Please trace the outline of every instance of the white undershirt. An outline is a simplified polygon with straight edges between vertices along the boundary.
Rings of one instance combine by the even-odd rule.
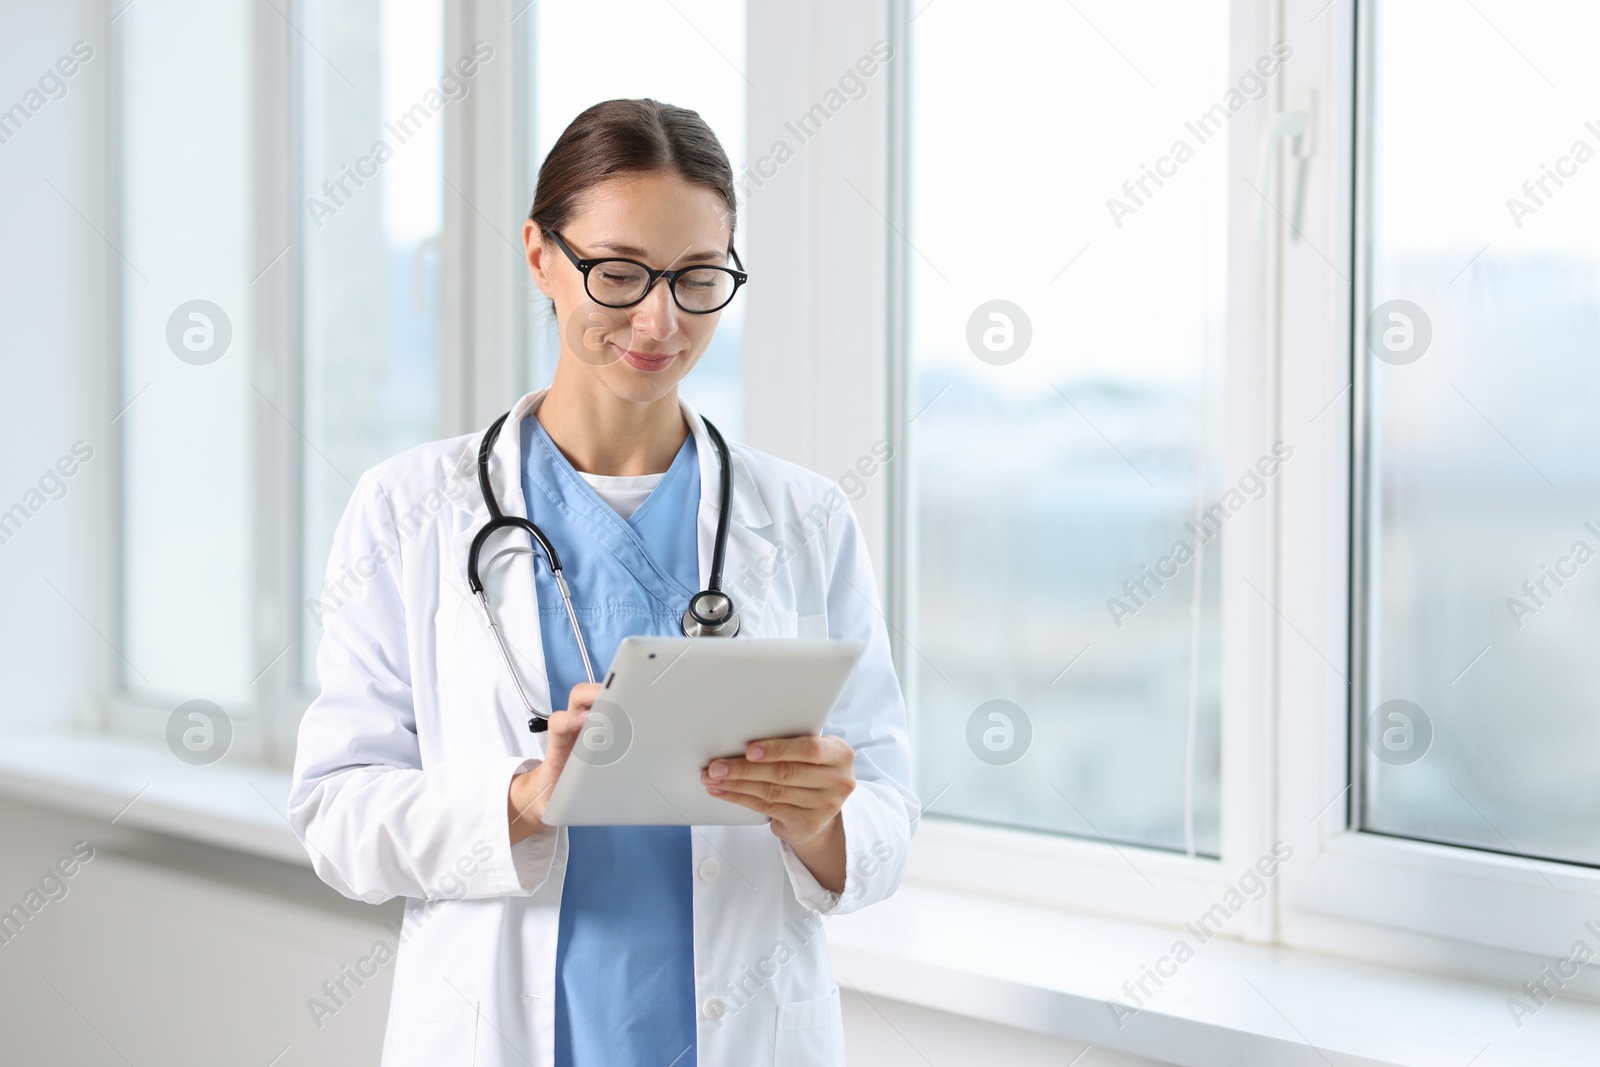
[[[632,515],[643,503],[664,477],[665,472],[636,476],[602,476],[579,471],[580,475],[604,502],[610,506],[625,520],[630,519]]]

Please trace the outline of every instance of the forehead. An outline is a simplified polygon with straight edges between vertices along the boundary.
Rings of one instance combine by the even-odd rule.
[[[731,240],[731,222],[724,199],[715,189],[689,181],[672,171],[613,177],[590,188],[578,202],[572,218],[562,232],[569,242],[583,246],[583,253],[590,256],[614,255],[654,262],[723,260]]]

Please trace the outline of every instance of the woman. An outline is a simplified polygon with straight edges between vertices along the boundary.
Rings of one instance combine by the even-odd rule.
[[[466,575],[472,540],[492,515],[477,484],[481,432],[405,451],[362,476],[337,532],[327,574],[344,598],[326,614],[317,665],[321,687],[301,726],[289,815],[322,878],[347,896],[371,902],[407,897],[384,1052],[384,1064],[830,1065],[844,1062],[839,1000],[819,919],[884,899],[899,885],[919,810],[910,789],[904,714],[865,545],[852,512],[829,480],[745,446],[730,447],[733,486],[725,570],[742,637],[856,638],[867,645],[820,738],[768,739],[704,770],[707,793],[770,816],[767,826],[556,828],[540,819],[599,687],[588,683],[566,608],[549,567],[520,533],[495,533],[483,547],[483,586],[516,670],[514,680]],[[534,520],[556,546],[571,591],[573,616],[599,672],[627,634],[677,635],[689,597],[706,586],[720,503],[718,442],[676,389],[706,349],[738,283],[732,170],[718,140],[696,113],[648,100],[611,100],[588,109],[568,127],[544,161],[524,238],[528,268],[565,330],[553,385],[519,400],[487,451],[488,481],[502,511]],[[531,733],[524,700],[549,729]]]

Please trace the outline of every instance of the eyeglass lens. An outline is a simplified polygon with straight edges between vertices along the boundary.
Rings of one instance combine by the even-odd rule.
[[[643,298],[650,276],[638,265],[618,260],[607,260],[595,264],[588,273],[587,288],[591,298],[604,305],[618,307],[631,304]],[[674,281],[674,295],[681,308],[693,312],[708,312],[718,309],[732,298],[734,278],[728,271],[714,268],[695,268],[680,274]]]

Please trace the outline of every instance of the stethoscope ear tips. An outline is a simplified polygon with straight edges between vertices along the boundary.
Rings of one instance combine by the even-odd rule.
[[[738,635],[740,624],[739,616],[729,596],[719,590],[703,590],[692,597],[681,621],[681,628],[685,637],[732,637]]]
[[[529,718],[528,727],[531,733],[536,733],[548,732],[548,720],[537,716],[533,716]]]

